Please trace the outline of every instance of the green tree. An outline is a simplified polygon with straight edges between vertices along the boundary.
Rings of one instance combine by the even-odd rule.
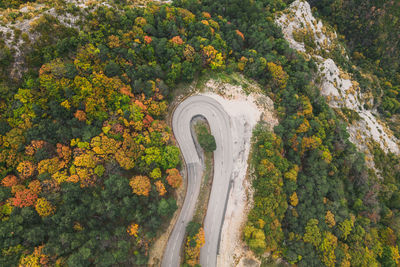
[[[105,67],[105,71],[104,73],[109,77],[113,77],[120,74],[121,70],[119,65],[113,61],[109,61]]]
[[[162,154],[161,165],[164,169],[164,170],[168,169],[172,169],[177,167],[180,162],[180,153],[178,148],[174,146],[167,146]]]
[[[199,133],[198,139],[199,143],[204,150],[208,152],[212,152],[216,150],[216,144],[214,136],[208,133],[201,133],[200,135]]]

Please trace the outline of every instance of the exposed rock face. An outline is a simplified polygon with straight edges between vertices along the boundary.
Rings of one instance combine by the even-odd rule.
[[[400,153],[399,145],[399,141],[379,118],[378,114],[373,107],[373,99],[371,94],[361,92],[358,82],[353,79],[351,74],[343,71],[337,65],[328,55],[335,50],[341,52],[344,58],[348,59],[344,48],[338,43],[336,34],[333,29],[326,27],[321,21],[317,21],[313,16],[309,5],[306,1],[300,0],[296,0],[282,13],[276,18],[276,22],[282,29],[285,38],[289,43],[291,47],[305,56],[305,58],[314,60],[318,66],[319,84],[322,96],[325,96],[330,106],[340,112],[343,107],[358,115],[359,119],[348,123],[348,131],[350,135],[350,139],[362,152],[366,153],[367,163],[372,167],[374,166],[373,161],[367,161],[372,159],[370,148],[370,144],[371,140],[376,141],[385,152]]]
[[[67,11],[61,13],[57,11],[55,7],[51,7],[46,4],[34,3],[28,3],[18,10],[11,10],[16,11],[22,16],[16,20],[11,22],[7,20],[7,13],[12,11],[6,10],[0,11],[0,18],[3,17],[0,21],[0,32],[7,38],[4,38],[5,43],[9,48],[14,50],[14,54],[13,56],[14,60],[10,70],[10,76],[16,79],[20,79],[26,70],[24,65],[25,53],[30,50],[30,45],[40,38],[41,35],[31,30],[39,23],[44,15],[48,15],[57,19],[61,25],[74,28],[80,31],[79,22],[84,16],[81,14],[73,14]],[[28,39],[21,38],[16,36],[16,32],[26,35]]]
[[[308,2],[297,0],[292,3],[288,9],[276,19],[276,23],[281,26],[283,32],[286,40],[289,42],[290,46],[300,52],[306,52],[306,44],[300,38],[305,35],[310,35],[310,41],[313,41],[316,49],[321,50],[328,48],[332,48],[332,46],[337,45],[331,41],[337,39],[336,33],[332,31],[328,31],[321,21],[317,21],[313,16]]]

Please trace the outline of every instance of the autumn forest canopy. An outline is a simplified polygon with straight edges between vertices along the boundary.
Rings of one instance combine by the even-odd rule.
[[[171,4],[148,3],[145,7],[134,7],[128,1],[115,1],[119,8],[103,5],[87,10],[74,27],[64,23],[52,13],[47,13],[32,21],[30,33],[39,38],[31,39],[22,33],[24,53],[9,47],[10,34],[2,32],[0,41],[0,266],[146,266],[151,246],[166,228],[177,207],[175,190],[183,185],[181,156],[168,123],[168,112],[177,88],[210,73],[239,73],[259,84],[273,101],[279,123],[271,133],[261,123],[253,132],[253,150],[250,166],[254,171],[254,203],[243,231],[243,238],[250,249],[258,256],[270,251],[272,259],[282,259],[285,264],[303,266],[397,266],[400,261],[398,246],[400,242],[400,175],[399,156],[384,152],[377,144],[373,145],[376,172],[366,165],[365,158],[348,139],[345,123],[326,102],[315,83],[316,64],[290,48],[280,29],[274,22],[274,16],[293,2],[283,0],[175,1]],[[336,4],[323,0],[332,6],[328,9],[315,2],[317,15],[335,25],[343,36],[343,43],[352,55],[347,61],[338,54],[336,59],[343,62],[341,66],[350,70],[352,64],[359,64],[376,77],[378,110],[384,118],[400,113],[398,65],[393,64],[394,72],[387,64],[399,56],[398,43],[393,39],[395,51],[376,42],[367,49],[362,46],[372,40],[361,39],[346,26],[346,22],[365,25],[362,11],[359,20],[337,14]],[[54,1],[61,12],[80,13],[79,8],[60,1]],[[194,248],[199,249],[198,225],[192,225],[188,240],[195,240]],[[204,144],[211,151],[215,149],[215,139],[204,135]],[[7,6],[0,4],[0,9],[15,8],[26,2],[14,0]],[[373,27],[380,28],[388,19],[381,17]],[[19,16],[17,11],[10,9],[10,22]],[[390,5],[385,14],[397,15]],[[371,86],[368,80],[362,80],[362,86]],[[353,8],[355,1],[343,1]],[[14,72],[13,68],[21,68],[20,76]],[[398,24],[390,25],[398,31]]]

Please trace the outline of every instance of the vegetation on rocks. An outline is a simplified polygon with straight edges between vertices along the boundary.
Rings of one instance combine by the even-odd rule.
[[[383,95],[382,99],[375,98],[376,103],[384,114],[389,117],[400,112],[400,98],[399,94],[400,86],[400,43],[399,39],[400,29],[400,1],[396,0],[392,1],[364,1],[356,0],[340,1],[326,0],[320,1],[310,0],[310,4],[314,6],[318,15],[332,23],[343,36],[343,40],[346,44],[351,53],[353,62],[364,69],[364,71],[369,71],[378,77],[378,83],[373,85],[371,80],[358,73],[359,80],[363,87],[371,87],[375,94],[379,96]]]

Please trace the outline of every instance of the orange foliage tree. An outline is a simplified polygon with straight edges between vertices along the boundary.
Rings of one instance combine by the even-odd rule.
[[[70,147],[69,146],[65,146],[61,144],[57,144],[57,151],[58,157],[67,163],[70,161],[72,152]]]
[[[152,38],[146,35],[145,37],[144,35],[144,41],[146,44],[150,44],[152,42]]]
[[[180,171],[175,168],[171,169],[165,170],[168,175],[166,179],[167,179],[169,185],[174,188],[179,188],[182,183],[182,177],[179,172]]]
[[[130,179],[130,183],[129,183],[134,193],[138,195],[148,196],[151,189],[151,184],[149,178],[145,176],[138,175]]]
[[[156,189],[159,193],[160,196],[166,195],[164,194],[167,192],[163,183],[159,180],[155,182]]]
[[[131,236],[138,237],[138,231],[139,225],[134,223],[133,223],[129,225],[127,229],[127,233]]]
[[[211,18],[211,17],[210,13],[206,12],[202,12],[202,16],[206,18]]]
[[[33,181],[28,185],[28,189],[26,188],[17,189],[15,193],[15,197],[10,199],[13,206],[19,207],[21,208],[25,207],[32,206],[36,203],[37,197],[41,190],[40,182],[36,180],[34,181]]]
[[[6,187],[10,187],[14,186],[18,184],[18,180],[16,176],[12,175],[7,175],[2,181],[2,185]]]
[[[236,34],[243,40],[245,39],[243,33],[238,30],[236,30]]]
[[[25,147],[25,153],[30,156],[33,156],[35,152],[39,149],[43,148],[45,144],[45,142],[40,140],[34,140],[30,142],[32,143],[31,144]]]
[[[74,115],[74,117],[80,121],[86,121],[86,114],[85,112],[81,110],[77,110]]]
[[[182,45],[184,43],[180,36],[177,36],[173,37],[171,40],[170,38],[170,42],[176,45]]]
[[[37,195],[33,193],[28,189],[23,189],[25,190],[18,191],[15,193],[15,197],[11,199],[12,201],[12,205],[20,208],[25,207],[32,206],[36,202],[37,196]]]

